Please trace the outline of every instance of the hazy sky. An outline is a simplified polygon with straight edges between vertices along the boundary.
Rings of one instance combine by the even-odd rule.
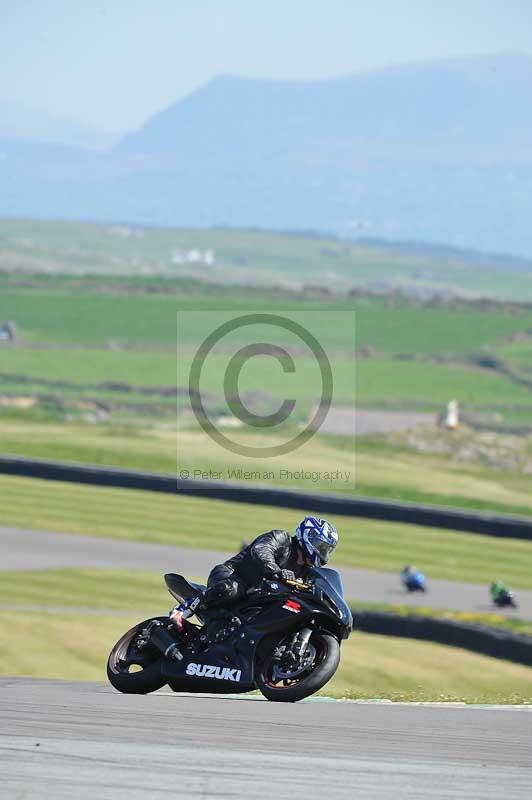
[[[138,126],[153,112],[164,108],[220,72],[249,76],[304,79],[331,76],[391,63],[456,55],[514,50],[532,52],[532,0],[331,0],[137,0],[0,0],[0,96],[76,117],[108,129],[124,129]]]

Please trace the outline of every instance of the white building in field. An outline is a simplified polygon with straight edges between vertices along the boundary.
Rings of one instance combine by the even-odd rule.
[[[212,266],[216,263],[215,252],[211,249],[202,250],[194,248],[189,250],[178,249],[174,249],[172,253],[171,260],[173,264],[201,264],[207,266]]]

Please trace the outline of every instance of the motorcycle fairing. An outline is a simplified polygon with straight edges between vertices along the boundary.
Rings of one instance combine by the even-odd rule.
[[[322,602],[327,607],[332,609],[339,620],[339,624],[337,633],[344,639],[348,638],[351,632],[353,625],[353,619],[351,611],[345,601],[343,585],[342,579],[340,573],[330,568],[314,568],[311,572],[314,579],[314,597]]]
[[[208,648],[204,651],[186,652],[182,661],[178,662],[163,660],[162,665],[162,674],[175,691],[206,693],[237,693],[250,691],[255,688],[252,675],[252,661],[250,657],[254,649],[248,645],[246,649],[248,656],[238,652],[236,648],[226,642]],[[238,680],[219,677],[228,671],[238,674]],[[197,670],[204,674],[196,675],[194,667],[204,667],[213,668],[208,670]]]
[[[255,613],[251,622],[242,626],[236,635],[220,643],[216,643],[202,648],[185,648],[183,661],[177,662],[164,660],[162,664],[162,674],[175,691],[219,693],[224,692],[229,693],[249,691],[255,688],[255,677],[254,673],[257,651],[265,637],[282,632],[288,634],[300,627],[303,621],[319,613],[319,606],[304,601],[302,597],[297,597],[284,594],[279,596],[278,601],[271,604],[272,597],[265,597],[263,607],[247,602],[234,607],[234,612],[244,619],[252,607]],[[239,681],[229,681],[221,679],[186,674],[190,664],[206,664],[214,667],[240,670],[241,674]],[[289,599],[301,606],[301,612],[296,615],[282,606]]]

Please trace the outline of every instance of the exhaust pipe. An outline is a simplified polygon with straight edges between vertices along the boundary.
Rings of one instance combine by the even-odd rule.
[[[150,625],[148,630],[150,641],[153,644],[162,652],[165,657],[171,660],[182,660],[183,656],[176,641],[164,623],[158,620],[154,620]]]

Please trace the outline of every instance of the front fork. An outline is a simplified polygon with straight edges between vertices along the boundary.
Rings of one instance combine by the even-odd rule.
[[[302,658],[308,646],[312,633],[312,628],[303,628],[295,634],[294,638],[291,645],[291,650],[299,661]]]
[[[290,663],[294,665],[301,661],[307,649],[312,633],[312,628],[306,627],[295,632],[291,642],[286,649],[281,648],[277,659],[286,663]]]

